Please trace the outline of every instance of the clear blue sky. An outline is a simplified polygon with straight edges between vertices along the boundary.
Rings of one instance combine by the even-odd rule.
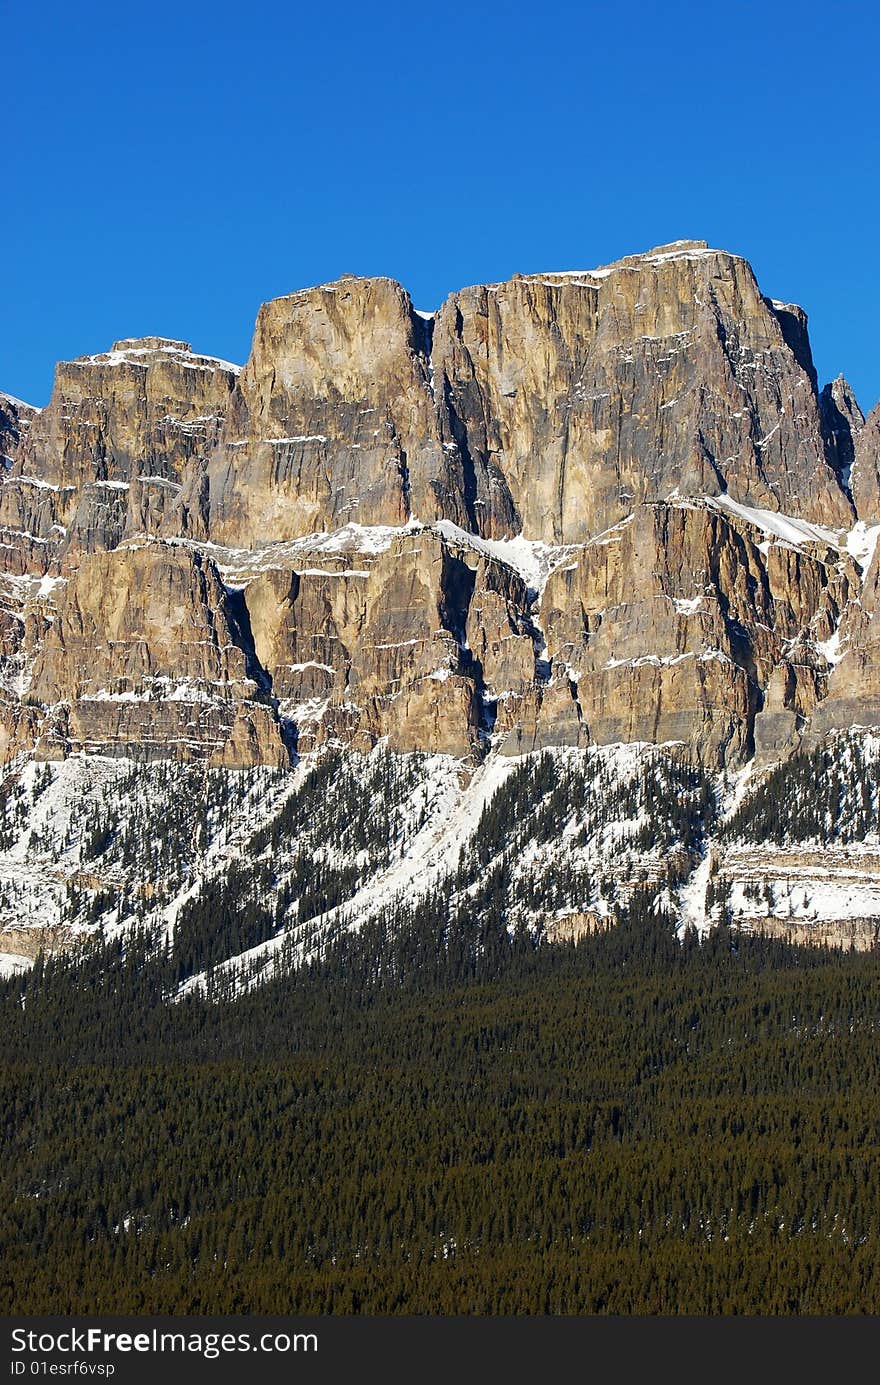
[[[189,339],[197,349],[243,362],[260,301],[346,272],[389,275],[403,282],[420,308],[434,308],[454,287],[540,269],[589,267],[673,238],[697,237],[749,257],[765,293],[806,307],[821,381],[844,371],[866,410],[880,397],[878,242],[878,51],[880,20],[873,4],[781,0],[597,3],[334,3],[152,1],[149,5],[0,0],[4,56],[0,113],[4,130],[0,387],[39,404],[48,399],[54,360],[103,349],[116,337],[156,333]]]

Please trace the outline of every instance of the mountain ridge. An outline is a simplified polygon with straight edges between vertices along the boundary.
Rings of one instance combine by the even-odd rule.
[[[0,396],[0,751],[10,803],[29,761],[57,765],[76,758],[202,766],[205,772],[288,771],[310,755],[384,753],[448,757],[466,777],[487,760],[641,745],[717,779],[765,769],[855,728],[880,726],[880,625],[876,625],[880,520],[880,435],[877,408],[866,419],[842,375],[819,391],[803,309],[764,296],[746,259],[687,240],[588,271],[549,271],[454,291],[434,314],[420,313],[394,279],[349,277],[273,299],[259,310],[250,357],[242,368],[163,337],[121,338],[107,351],[58,365],[51,402],[41,411]],[[690,870],[708,859],[706,845],[684,851]]]

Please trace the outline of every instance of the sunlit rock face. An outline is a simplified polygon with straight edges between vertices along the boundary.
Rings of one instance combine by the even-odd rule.
[[[498,478],[477,519],[486,533],[500,534],[517,525],[530,535],[555,542],[581,542],[620,521],[640,502],[730,492],[739,502],[847,525],[853,511],[833,469],[824,437],[804,313],[763,298],[747,261],[692,241],[634,256],[593,272],[519,276],[507,283],[468,289],[452,296],[439,312],[434,338],[435,390],[446,434],[465,447],[475,468],[492,468]]]
[[[475,764],[490,752],[635,741],[671,745],[711,768],[773,758],[830,727],[880,723],[880,675],[875,670],[876,524],[880,523],[880,419],[864,416],[843,376],[819,391],[802,310],[764,297],[746,260],[689,240],[591,270],[533,274],[453,292],[434,314],[421,313],[392,279],[347,277],[263,304],[243,369],[159,336],[117,341],[110,351],[58,365],[51,401],[42,412],[0,394],[0,589],[0,754],[55,758],[77,753],[275,765],[322,744],[445,752]]]

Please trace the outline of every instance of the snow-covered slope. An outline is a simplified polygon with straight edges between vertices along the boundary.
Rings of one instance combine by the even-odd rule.
[[[231,771],[161,762],[147,765],[80,754],[55,765],[23,760],[6,775],[0,801],[0,948],[4,972],[26,965],[41,948],[66,948],[93,934],[120,935],[141,927],[176,958],[179,993],[256,982],[315,956],[338,932],[380,920],[389,928],[419,901],[432,901],[446,910],[500,908],[506,927],[549,939],[574,939],[613,924],[636,890],[644,890],[686,930],[730,925],[813,941],[873,946],[880,926],[880,737],[856,732],[794,757],[786,767],[714,777],[688,762],[680,746],[623,745],[579,750],[563,748],[514,757],[491,753],[481,764],[444,755],[392,754],[383,746],[362,757],[338,747],[302,757],[294,768]]]
[[[182,989],[204,985],[207,972],[248,969],[261,974],[275,957],[294,962],[312,956],[334,933],[395,912],[427,897],[464,900],[496,876],[511,928],[571,935],[605,925],[636,886],[650,881],[665,898],[690,869],[713,793],[703,773],[679,762],[675,749],[634,745],[511,757],[492,754],[480,765],[440,755],[391,755],[381,746],[366,758],[339,750],[303,757],[293,770],[228,771],[77,756],[55,765],[23,762],[6,777],[0,824],[0,940],[5,951],[32,958],[41,946],[68,947],[84,935],[143,927],[178,951]]]

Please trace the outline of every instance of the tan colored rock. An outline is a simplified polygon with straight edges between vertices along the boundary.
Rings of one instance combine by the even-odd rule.
[[[22,703],[19,697],[11,695],[5,690],[0,690],[0,765],[8,763],[18,755],[32,751],[40,733],[41,725],[41,717],[39,709]]]
[[[875,918],[862,919],[846,917],[838,920],[803,921],[768,918],[740,926],[740,931],[749,932],[795,944],[810,947],[827,947],[866,952],[875,950],[880,942],[880,922]]]
[[[191,352],[187,344],[153,337],[116,342],[112,351],[59,366],[51,404],[41,414],[0,400],[0,429],[14,451],[0,486],[0,565],[8,573],[8,618],[0,630],[1,746],[58,756],[77,746],[120,753],[192,755],[222,763],[280,762],[288,735],[303,749],[331,738],[364,750],[377,743],[469,754],[632,740],[675,742],[709,766],[783,753],[815,718],[835,724],[880,701],[880,675],[874,672],[873,594],[832,529],[853,522],[846,486],[870,510],[872,434],[842,376],[818,396],[802,310],[764,299],[745,260],[685,241],[592,272],[532,275],[460,291],[427,323],[393,280],[349,277],[264,304],[245,371]],[[822,523],[827,530],[788,542],[730,500]],[[539,560],[552,570],[539,600],[523,550],[482,540],[519,533],[545,545]],[[72,580],[38,598],[43,573]],[[140,548],[134,535],[168,538]]]
[[[238,375],[238,367],[211,357],[195,354],[187,343],[152,337],[117,341],[111,351],[58,364],[51,401],[31,426],[22,467],[32,466],[32,474],[51,484],[79,486],[94,481],[129,483],[141,475],[154,475],[179,480],[193,455],[203,455],[215,438]]]
[[[6,952],[30,961],[35,959],[40,953],[56,955],[72,948],[76,942],[76,934],[62,926],[39,926],[35,927],[0,927],[0,952]]]
[[[246,599],[257,657],[269,676],[282,713],[297,726],[311,723],[318,702],[326,716],[326,731],[366,749],[386,735],[393,749],[430,748],[464,756],[473,749],[478,719],[475,681],[462,666],[454,622],[467,616],[456,611],[449,555],[439,535],[424,530],[396,537],[383,553],[302,554],[298,570],[270,571],[248,584]]]
[[[157,542],[84,556],[75,578],[67,585],[34,667],[27,703],[43,710],[36,752],[46,758],[57,758],[78,747],[94,753],[150,758],[204,759],[217,764],[287,763],[278,723],[238,622],[212,564],[193,551]]]
[[[277,299],[261,307],[251,352],[223,439],[209,466],[209,533],[214,540],[247,546],[340,527],[352,520],[367,525],[405,525],[411,514],[426,522],[443,514],[465,523],[462,476],[441,448],[430,378],[428,328],[413,310],[407,293],[390,279],[347,279]]]
[[[160,531],[177,505],[181,485],[215,444],[239,367],[192,352],[187,343],[149,337],[115,342],[111,351],[58,364],[50,405],[32,417],[27,434],[0,489],[0,523],[12,540],[4,565],[8,571],[53,570],[64,557],[116,546],[127,533]],[[176,519],[169,525],[174,532],[182,526]]]
[[[741,763],[752,753],[756,724],[768,686],[792,678],[791,707],[801,724],[820,693],[827,665],[812,643],[791,653],[787,642],[803,630],[822,640],[858,578],[856,566],[837,552],[801,552],[775,544],[760,543],[750,526],[709,507],[681,504],[641,506],[630,519],[589,544],[550,574],[539,612],[552,660],[552,678],[542,697],[538,723],[540,744],[681,741],[691,756],[708,764]]]
[[[863,520],[870,525],[880,522],[880,403],[868,416],[856,437],[854,447],[854,459],[851,481],[853,499],[859,519]]]
[[[622,520],[637,504],[673,496],[717,495],[727,489],[737,500],[831,523],[850,524],[852,509],[826,456],[814,373],[802,310],[763,299],[747,261],[690,241],[626,259],[597,272],[517,276],[508,283],[467,289],[451,296],[438,314],[432,358],[444,437],[466,455],[478,485],[479,528],[488,535],[517,532],[562,543],[583,541]]]
[[[751,524],[716,507],[680,503],[641,507],[631,519],[592,543],[559,551],[539,608],[522,575],[450,524],[388,538],[382,552],[299,546],[295,566],[268,571],[248,584],[245,597],[257,655],[287,716],[312,745],[318,731],[366,749],[384,735],[398,748],[446,749],[458,754],[492,744],[511,754],[551,744],[585,745],[621,741],[677,741],[706,764],[742,763],[755,743],[790,742],[822,696],[829,665],[817,645],[830,636],[860,578],[850,557],[815,544],[807,551],[765,539]]]
[[[544,936],[546,942],[577,942],[584,938],[608,931],[613,925],[614,917],[592,910],[571,912],[553,920],[546,924]]]
[[[838,659],[827,680],[826,695],[816,708],[807,729],[810,739],[820,738],[830,730],[856,726],[880,727],[880,547],[877,547],[858,591],[841,620],[838,638]]]
[[[775,667],[764,690],[763,704],[754,724],[755,755],[759,764],[768,764],[784,757],[797,743],[808,718],[824,695],[828,676],[818,668],[785,660]]]

